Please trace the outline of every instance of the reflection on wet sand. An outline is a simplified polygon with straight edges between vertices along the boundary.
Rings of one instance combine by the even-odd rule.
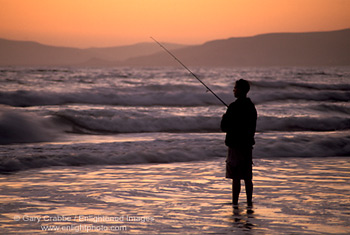
[[[302,158],[298,159],[255,159],[254,178],[254,206],[252,211],[248,210],[243,196],[237,209],[232,209],[230,181],[224,178],[224,159],[212,161],[160,164],[126,165],[122,166],[54,167],[47,169],[39,169],[0,176],[1,231],[23,233],[44,233],[42,226],[55,225],[65,229],[86,226],[104,226],[109,228],[113,226],[125,226],[128,234],[159,233],[163,234],[186,233],[194,234],[211,233],[233,233],[237,232],[252,233],[299,233],[316,234],[321,232],[330,233],[345,233],[350,230],[349,213],[350,215],[349,175],[350,163],[347,158]],[[52,221],[55,215],[71,219]],[[40,222],[27,219],[41,217]],[[103,231],[108,234],[114,231]]]

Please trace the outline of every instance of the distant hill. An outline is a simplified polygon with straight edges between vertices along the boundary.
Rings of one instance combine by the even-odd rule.
[[[233,38],[211,41],[201,45],[188,47],[172,51],[185,65],[200,66],[295,66],[323,66],[350,65],[350,29],[336,31],[304,33],[283,33],[265,34],[251,37]],[[125,65],[140,65],[145,66],[158,65],[175,65],[177,62],[164,52],[153,55],[130,59],[125,62]]]
[[[150,43],[141,43],[125,46],[114,47],[100,48],[93,48],[87,49],[85,50],[93,54],[97,57],[105,60],[112,61],[122,61],[126,60],[130,58],[149,55],[153,54],[162,50],[159,46],[152,42],[148,42]],[[185,45],[175,44],[169,43],[165,43],[166,46],[173,50],[186,47]]]
[[[59,47],[44,45],[36,42],[16,41],[12,40],[0,39],[0,66],[66,66],[64,65],[72,66],[117,66],[121,64],[121,61],[134,57],[149,55],[159,52],[162,50],[159,46],[152,42],[146,43],[141,43],[132,45],[115,47],[101,48],[94,48],[82,49],[66,47]],[[166,46],[172,49],[176,49],[186,47],[183,45],[166,43]]]
[[[189,46],[165,43],[164,45],[170,50],[184,63],[191,66],[223,66],[227,67],[238,66],[337,66],[350,65],[350,28],[336,31],[303,33],[276,33],[259,35],[251,37],[244,37],[210,41],[201,45]],[[75,48],[49,46],[33,42],[13,41],[0,38],[0,66],[18,66],[22,65],[33,66],[58,66],[62,65],[77,66],[178,66],[176,61],[160,48],[157,44],[152,42],[116,47],[79,49]]]
[[[0,65],[4,66],[5,65],[54,65],[73,64],[81,62],[86,60],[90,56],[89,53],[83,50],[73,48],[57,47],[43,45],[35,42],[30,42],[14,41],[10,40],[0,39]]]

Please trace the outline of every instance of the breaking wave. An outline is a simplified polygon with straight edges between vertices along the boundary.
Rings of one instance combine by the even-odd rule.
[[[21,90],[4,92],[0,92],[0,103],[17,107],[22,107],[46,105],[79,104],[95,104],[108,105],[131,106],[189,106],[222,105],[215,97],[201,89],[193,87],[187,87],[187,89],[179,89],[176,87],[163,91],[159,89],[148,87],[149,91],[144,91],[140,90],[136,91],[132,90],[129,91],[125,89],[122,91],[111,88],[97,88],[72,92],[61,92],[39,91]],[[273,101],[294,100],[329,101],[335,101],[346,102],[350,100],[350,89],[346,90],[322,90],[302,91],[298,90],[294,91],[279,89],[278,90],[262,91],[257,91],[251,94],[251,98],[256,104],[260,104]],[[228,105],[232,100],[232,94],[218,91],[217,95],[223,99]]]
[[[217,99],[183,69],[165,68],[110,68],[102,69],[80,68],[1,68],[0,73],[0,148],[0,172],[8,172],[39,167],[130,164],[187,161],[196,161],[225,156],[224,133],[220,132],[220,119],[226,108]],[[254,154],[255,158],[284,157],[315,157],[350,156],[350,123],[349,119],[350,81],[350,71],[348,67],[338,68],[197,68],[193,70],[214,92],[228,104],[234,100],[232,90],[234,81],[242,78],[251,81],[251,91],[248,95],[256,105],[258,112],[257,134]],[[129,137],[121,143],[118,138]],[[98,135],[102,140],[94,142]]]
[[[57,132],[53,130],[54,125],[50,121],[40,117],[16,111],[8,111],[0,113],[0,144],[23,143],[39,142],[50,141],[54,140],[57,136]]]
[[[221,116],[211,114],[219,112],[215,109],[204,109],[192,108],[193,112],[187,108],[177,108],[171,112],[162,108],[144,109],[140,110],[126,107],[123,109],[109,109],[75,110],[65,109],[53,112],[45,117],[16,111],[3,111],[0,117],[0,144],[23,143],[51,141],[65,132],[85,134],[108,134],[156,132],[165,133],[202,133],[207,132],[209,133],[220,132],[220,126]],[[257,132],[281,131],[323,131],[350,130],[350,123],[347,116],[301,117],[285,116],[287,117],[265,116],[260,115],[257,124]],[[192,112],[194,115],[187,115]],[[181,115],[180,112],[187,113]]]
[[[0,157],[0,173],[4,173],[41,167],[60,166],[110,165],[152,163],[162,163],[192,161],[199,161],[225,157],[226,149],[223,145],[223,135],[216,134],[199,136],[196,137],[191,134],[191,138],[185,138],[179,134],[173,134],[168,138],[161,137],[152,141],[125,142],[121,143],[81,144],[62,145],[54,144],[45,146],[45,151],[39,146],[32,148],[25,146],[19,146],[13,154],[13,156],[9,155]],[[254,158],[293,157],[323,157],[350,156],[350,135],[334,136],[308,135],[288,133],[289,134],[280,134],[278,138],[274,135],[268,136],[258,135],[256,139],[257,143],[254,149]]]
[[[121,111],[117,110],[84,111],[68,110],[55,115],[60,118],[69,122],[75,126],[84,129],[97,132],[124,133],[153,132],[220,132],[220,126],[221,117],[217,115],[205,115],[209,111],[196,111],[201,114],[190,116],[184,116],[166,112],[156,115],[157,111],[149,112],[145,112],[129,109]],[[323,131],[346,130],[350,129],[350,123],[348,118],[335,116],[327,117],[286,117],[264,116],[259,116],[257,124],[257,131],[261,132],[272,131]],[[191,113],[187,109],[185,113]]]

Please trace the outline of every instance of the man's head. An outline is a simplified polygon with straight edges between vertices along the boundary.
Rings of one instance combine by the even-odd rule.
[[[249,82],[243,79],[241,79],[236,81],[235,86],[233,91],[236,98],[245,97],[246,97],[248,92],[249,92],[250,88],[250,86]]]

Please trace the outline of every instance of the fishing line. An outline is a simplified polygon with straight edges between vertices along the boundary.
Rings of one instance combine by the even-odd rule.
[[[210,91],[221,103],[227,107],[229,106],[218,96],[201,80],[185,65],[173,54],[159,42],[155,39],[153,37],[149,37],[154,41],[169,54],[181,65],[192,75],[208,90],[206,91]]]

